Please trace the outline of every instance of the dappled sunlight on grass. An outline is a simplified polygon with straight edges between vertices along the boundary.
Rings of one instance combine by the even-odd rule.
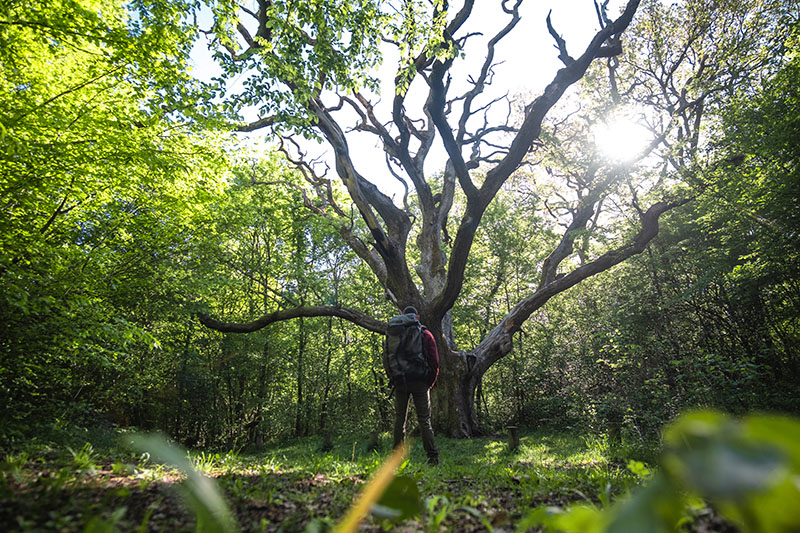
[[[533,505],[562,505],[583,501],[599,502],[604,494],[623,494],[639,480],[609,458],[609,448],[602,439],[584,438],[579,434],[538,432],[521,435],[519,449],[510,452],[507,439],[501,436],[461,440],[437,436],[441,465],[430,466],[419,439],[409,439],[409,453],[397,473],[411,477],[418,486],[427,511],[417,522],[411,521],[411,530],[437,529],[458,530],[481,530],[511,524]],[[391,434],[380,434],[377,449],[371,448],[368,436],[343,436],[333,439],[331,449],[321,452],[322,438],[305,438],[255,451],[221,452],[191,451],[187,458],[193,469],[216,482],[244,530],[303,530],[309,522],[329,523],[342,517],[363,485],[375,474],[391,452]],[[127,457],[114,462],[115,467],[97,467],[95,477],[79,473],[93,469],[99,457],[87,454],[65,457],[66,466],[61,465],[63,481],[54,492],[35,488],[36,466],[28,457],[10,463],[8,477],[17,491],[33,491],[45,502],[52,497],[56,508],[60,492],[76,490],[75,478],[81,477],[84,497],[124,507],[126,499],[136,502],[118,522],[122,530],[133,530],[144,521],[166,530],[191,530],[191,516],[173,505],[168,512],[159,512],[161,501],[187,478],[183,472],[156,463],[146,457]],[[81,503],[79,497],[65,513],[96,516],[101,512],[97,504]],[[25,517],[34,507],[12,497],[10,509]],[[368,519],[365,526],[368,531],[380,529],[377,519]],[[104,517],[114,508],[102,511]]]

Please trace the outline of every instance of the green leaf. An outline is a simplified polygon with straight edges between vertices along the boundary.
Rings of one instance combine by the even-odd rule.
[[[725,517],[739,525],[743,531],[757,533],[786,533],[800,531],[800,513],[797,506],[800,501],[800,477],[796,476],[787,477],[779,484],[768,491],[750,495],[747,499],[739,502],[722,502],[718,504],[718,508]]]
[[[124,516],[127,511],[127,507],[123,506],[124,507],[117,508],[107,520],[105,520],[99,516],[95,516],[90,519],[84,528],[83,533],[114,533],[116,523]]]
[[[630,460],[627,466],[628,470],[632,472],[635,475],[640,478],[646,478],[651,476],[652,472],[643,462],[639,461]]]
[[[373,514],[382,518],[388,518],[400,521],[419,516],[422,512],[423,506],[418,487],[413,477],[406,475],[395,477],[388,486],[377,503],[373,505],[372,510]]]
[[[553,515],[551,525],[554,530],[569,533],[599,533],[605,530],[606,519],[602,511],[592,506],[579,505],[571,508],[563,514]]]
[[[683,503],[675,487],[670,484],[663,476],[656,476],[646,486],[635,492],[631,498],[613,509],[613,518],[605,531],[609,533],[666,532],[674,531],[683,511]]]
[[[746,442],[723,442],[711,440],[693,449],[681,451],[679,455],[682,463],[682,473],[689,487],[707,497],[717,499],[740,499],[752,492],[764,490],[772,485],[786,473],[784,458],[775,448],[769,448]]]
[[[800,421],[788,417],[760,415],[748,417],[744,420],[743,427],[744,434],[753,440],[767,442],[781,450],[789,460],[792,471],[796,473],[800,471]]]
[[[787,467],[784,455],[777,447],[766,442],[757,442],[743,434],[742,425],[717,412],[705,411],[683,416],[665,432],[665,439],[671,446],[664,459],[664,465],[668,474],[703,497],[721,500],[739,500],[754,492],[765,490],[779,482],[786,475]]]

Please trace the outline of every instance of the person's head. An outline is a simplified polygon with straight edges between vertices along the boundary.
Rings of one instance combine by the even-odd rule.
[[[418,312],[416,308],[412,306],[408,306],[403,310],[403,314],[413,314],[417,316],[418,316]]]

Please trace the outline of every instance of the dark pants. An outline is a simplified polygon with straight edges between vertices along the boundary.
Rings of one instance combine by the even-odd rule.
[[[395,392],[395,407],[394,446],[399,445],[404,439],[409,399],[409,395],[413,397],[416,412],[422,436],[423,446],[430,462],[438,462],[438,451],[435,445],[433,431],[431,423],[430,390],[425,383],[406,383],[397,386]]]

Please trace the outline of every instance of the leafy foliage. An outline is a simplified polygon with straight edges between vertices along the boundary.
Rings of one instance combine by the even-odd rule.
[[[128,376],[133,351],[154,351],[159,345],[146,323],[157,307],[177,298],[175,264],[181,261],[207,216],[200,209],[219,191],[219,168],[224,159],[211,145],[212,138],[200,139],[188,128],[151,113],[153,83],[181,82],[174,75],[181,62],[171,61],[190,37],[172,28],[161,17],[177,16],[175,12],[155,14],[161,33],[128,27],[120,5],[113,2],[89,6],[78,3],[24,5],[4,3],[0,38],[4,43],[0,75],[3,148],[0,158],[0,195],[3,207],[0,265],[3,364],[0,370],[4,441],[16,439],[39,423],[78,421],[106,398],[134,402],[138,386],[120,383],[114,376]],[[97,375],[119,385],[116,390],[95,389]],[[140,52],[125,52],[139,46]]]
[[[341,88],[350,90],[376,83],[370,72],[380,58],[378,47],[379,30],[387,20],[380,0],[363,0],[356,2],[341,0],[316,0],[309,2],[273,1],[258,3],[258,13],[244,14],[238,3],[227,0],[215,0],[209,2],[215,17],[212,46],[225,76],[229,78],[242,76],[242,91],[236,94],[228,94],[224,78],[220,78],[220,96],[227,96],[227,105],[236,111],[245,106],[256,106],[260,117],[269,117],[277,123],[298,126],[311,123],[308,108],[310,98],[324,89]],[[252,21],[256,28],[247,32],[249,40],[239,34],[239,28],[250,26]]]
[[[796,530],[800,517],[792,504],[800,495],[795,482],[800,451],[796,437],[800,431],[800,424],[793,419],[770,416],[752,416],[734,420],[717,412],[687,413],[665,430],[665,449],[661,461],[662,469],[628,499],[606,509],[576,507],[563,514],[546,508],[539,508],[526,518],[521,527],[544,525],[551,531],[671,531],[692,520],[692,509],[702,508],[704,500],[710,502],[721,514],[746,532],[786,532]]]

